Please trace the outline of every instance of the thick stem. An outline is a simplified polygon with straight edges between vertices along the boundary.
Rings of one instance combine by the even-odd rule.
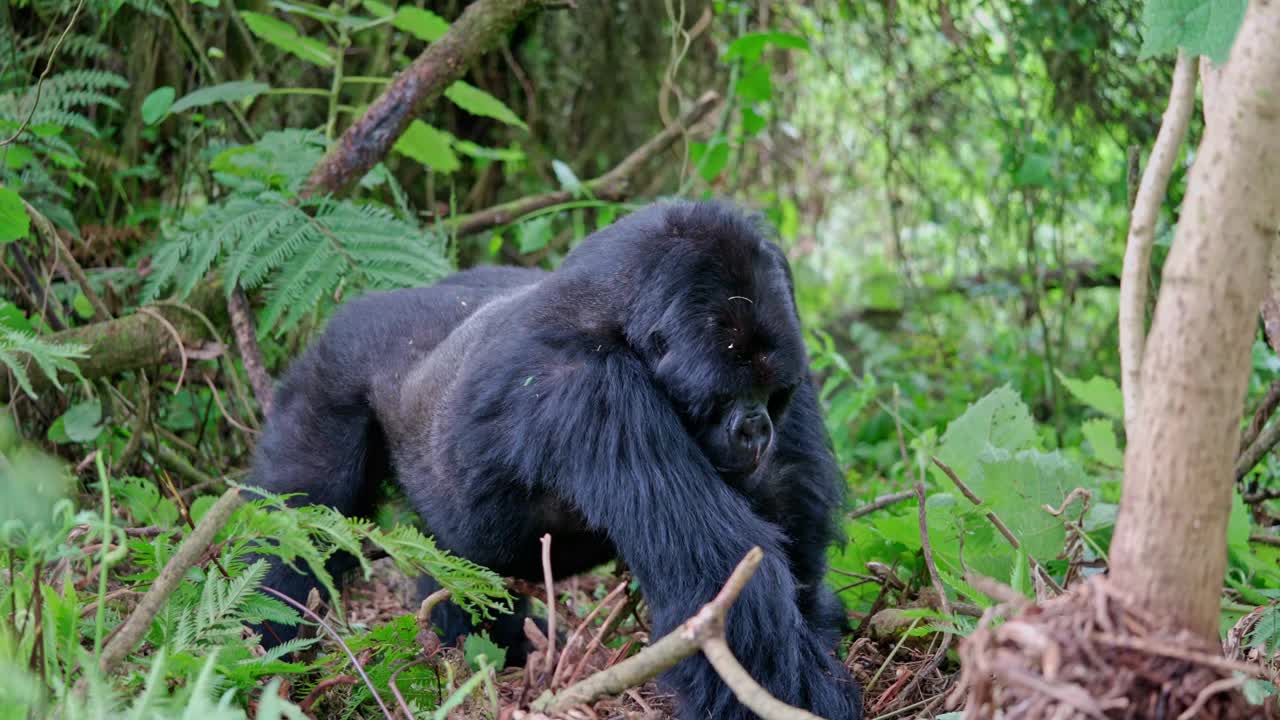
[[[1176,238],[1164,269],[1161,290],[1141,368],[1142,403],[1129,435],[1121,508],[1111,549],[1111,578],[1141,605],[1210,640],[1217,637],[1218,609],[1226,562],[1226,532],[1236,451],[1256,316],[1265,288],[1269,252],[1280,218],[1280,96],[1280,2],[1252,2],[1218,87],[1217,104],[1191,171]]]
[[[1166,193],[1169,179],[1195,105],[1196,62],[1184,52],[1179,52],[1174,72],[1170,98],[1150,157],[1134,199],[1123,265],[1119,310],[1120,353],[1125,425],[1127,434],[1133,432],[1133,422],[1138,415],[1141,398],[1141,372],[1146,335],[1145,318],[1150,261],[1159,211]]]

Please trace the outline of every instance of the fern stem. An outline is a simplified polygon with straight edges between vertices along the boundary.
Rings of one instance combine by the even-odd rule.
[[[333,142],[336,132],[336,127],[342,87],[344,82],[344,63],[347,49],[350,44],[350,38],[346,26],[339,22],[334,70],[329,97],[328,115],[326,125],[326,141]],[[342,5],[342,16],[345,17],[351,8],[351,0],[347,0]]]
[[[109,479],[102,461],[102,454],[98,453],[95,458],[97,470],[101,486],[103,515],[102,544],[97,603],[95,618],[95,632],[94,653],[96,657],[101,653],[105,627],[105,614],[111,534],[111,501]]]

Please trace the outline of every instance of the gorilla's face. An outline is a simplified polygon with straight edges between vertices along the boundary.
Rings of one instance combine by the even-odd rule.
[[[769,462],[776,430],[784,420],[792,396],[805,377],[805,354],[785,263],[776,247],[766,244],[750,255],[750,262],[734,265],[717,258],[708,269],[691,273],[691,288],[668,309],[652,336],[656,381],[663,386],[687,428],[714,467],[729,481],[751,487],[750,478]]]

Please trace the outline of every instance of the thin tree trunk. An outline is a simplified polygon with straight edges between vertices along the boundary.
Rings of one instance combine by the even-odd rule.
[[[1265,287],[1270,250],[1280,223],[1280,74],[1280,2],[1251,2],[1215,96],[1216,105],[1192,169],[1177,235],[1163,273],[1162,287],[1142,364],[1140,414],[1129,438],[1121,510],[1111,548],[1111,578],[1138,603],[1207,638],[1215,638],[1226,557],[1225,541],[1244,394],[1250,369],[1250,348]]]

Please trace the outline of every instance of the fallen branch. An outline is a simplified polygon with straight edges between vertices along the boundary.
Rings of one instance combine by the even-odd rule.
[[[315,167],[304,185],[303,196],[319,193],[339,193],[358,180],[383,159],[419,112],[465,74],[471,63],[497,45],[517,22],[539,9],[563,5],[552,0],[480,0],[469,5],[443,36],[429,45],[408,67],[397,75],[359,120],[349,127]]]
[[[631,182],[640,169],[671,146],[719,104],[719,95],[714,92],[707,92],[673,125],[665,129],[630,154],[615,167],[603,175],[583,183],[583,189],[591,196],[601,200],[616,201],[627,197]],[[518,199],[469,214],[452,217],[441,223],[443,229],[461,235],[469,235],[514,221],[527,214],[572,200],[576,196],[572,190],[561,190]]]
[[[138,605],[103,649],[98,664],[102,673],[114,673],[124,668],[123,660],[142,639],[156,615],[193,565],[206,553],[214,537],[243,500],[239,490],[233,487],[225,492],[208,511],[165,566]]]
[[[87,357],[77,361],[78,370],[88,380],[160,363],[167,352],[174,349],[174,340],[168,329],[155,318],[144,313],[135,313],[117,319],[95,323],[55,333],[44,338],[50,342],[88,345]],[[150,306],[176,329],[190,346],[192,338],[205,338],[207,330],[202,321],[177,306],[161,303]],[[216,283],[202,283],[187,298],[187,304],[205,314],[216,313],[223,308],[221,287]],[[38,391],[50,385],[49,378],[40,372],[31,373],[31,381]],[[7,377],[0,373],[0,400],[9,398],[13,390]]]
[[[1160,207],[1167,191],[1168,182],[1194,108],[1197,68],[1195,58],[1184,51],[1179,51],[1169,101],[1133,205],[1123,265],[1119,312],[1120,353],[1125,427],[1132,437],[1141,397],[1141,370],[1146,339],[1146,304],[1151,255]]]
[[[753,679],[733,656],[724,639],[724,622],[728,611],[755,572],[763,558],[763,550],[754,546],[740,562],[715,598],[680,626],[636,655],[614,666],[598,672],[558,693],[546,692],[531,704],[535,711],[556,715],[580,704],[588,704],[605,695],[616,695],[650,680],[701,649],[739,701],[765,720],[819,720],[815,715],[778,701]]]

